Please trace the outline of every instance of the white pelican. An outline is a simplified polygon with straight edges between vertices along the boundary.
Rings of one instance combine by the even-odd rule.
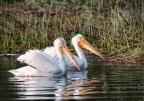
[[[19,56],[17,59],[18,61],[23,62],[29,65],[30,66],[26,66],[15,70],[10,70],[9,72],[13,73],[16,76],[59,76],[66,75],[66,65],[65,60],[63,56],[63,54],[66,54],[70,59],[76,66],[80,71],[80,68],[77,63],[70,51],[67,47],[66,44],[65,40],[63,38],[59,38],[55,40],[54,43],[55,50],[58,57],[60,63],[59,64],[47,54],[45,53],[41,50],[30,50],[23,55]]]
[[[81,34],[78,34],[72,38],[72,43],[78,55],[78,57],[75,55],[73,55],[79,66],[80,66],[81,70],[83,70],[87,69],[88,65],[86,57],[82,49],[83,48],[87,49],[88,50],[97,55],[104,60],[104,58],[93,46],[89,44]],[[48,48],[44,49],[44,52],[51,56],[52,58],[58,62],[60,62],[55,51],[55,48],[53,47],[46,47]],[[73,67],[75,67],[73,63],[67,58],[68,57],[64,55],[65,59],[66,62],[68,67],[71,67],[66,69],[68,70],[73,70],[77,69]]]

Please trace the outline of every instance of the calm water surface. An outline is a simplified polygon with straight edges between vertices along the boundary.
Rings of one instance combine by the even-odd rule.
[[[69,71],[67,74],[67,77],[15,77],[11,74],[7,72],[7,71],[11,69],[15,69],[24,66],[15,60],[17,59],[15,58],[2,58],[1,56],[0,61],[0,101],[5,100],[46,100],[51,99],[55,101],[60,100],[84,100],[91,101],[89,100],[108,101],[131,101],[129,100],[138,101],[143,101],[144,99],[144,67],[143,65],[129,64],[113,64],[101,63],[97,63],[95,59],[93,59],[89,58],[89,69],[81,72],[73,71],[74,72]]]

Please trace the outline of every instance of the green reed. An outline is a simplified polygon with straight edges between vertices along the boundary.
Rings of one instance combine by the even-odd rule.
[[[91,44],[102,52],[117,56],[115,58],[135,59],[139,57],[143,54],[144,46],[144,42],[143,25],[142,21],[144,20],[142,16],[143,15],[142,8],[143,7],[142,2],[135,2],[134,0],[127,2],[124,6],[119,4],[124,2],[120,0],[115,1],[111,0],[106,1],[104,0],[88,0],[90,1],[84,0],[72,0],[68,1],[64,0],[41,1],[35,0],[35,2],[31,2],[25,1],[22,5],[22,3],[7,4],[7,9],[8,8],[15,8],[11,5],[17,5],[22,12],[17,12],[18,7],[14,11],[8,10],[2,10],[3,7],[6,7],[3,3],[0,10],[4,12],[0,17],[0,32],[2,33],[0,36],[0,42],[2,43],[0,53],[4,54],[11,53],[16,53],[23,49],[42,49],[53,44],[54,39],[58,37],[64,37],[66,40],[70,48],[74,48],[71,45],[71,40],[72,36],[76,33],[82,33]],[[25,10],[21,8],[27,8],[29,11],[23,11]],[[135,8],[133,8],[132,4],[135,4]],[[34,14],[31,12],[35,12]]]

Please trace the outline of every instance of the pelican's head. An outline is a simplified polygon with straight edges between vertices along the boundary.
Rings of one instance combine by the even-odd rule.
[[[58,38],[54,41],[54,45],[56,48],[57,46],[61,53],[62,53],[66,55],[67,55],[67,56],[73,63],[78,69],[80,72],[81,70],[79,66],[74,57],[66,45],[66,40],[65,42],[64,38]]]
[[[73,44],[76,43],[80,48],[84,48],[88,50],[97,55],[104,60],[104,58],[92,45],[86,41],[86,39],[80,34],[78,34],[72,38],[72,42]]]

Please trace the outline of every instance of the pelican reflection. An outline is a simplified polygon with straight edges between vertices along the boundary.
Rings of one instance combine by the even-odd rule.
[[[94,85],[94,79],[93,82],[87,78],[88,72],[86,69],[85,71],[79,72],[72,71],[68,71],[67,76],[68,77],[12,77],[8,79],[13,83],[15,87],[12,89],[14,89],[18,92],[16,92],[19,96],[18,100],[19,99],[21,100],[24,99],[56,99],[54,100],[61,99],[80,99],[84,97],[80,95],[84,95],[88,97],[95,88],[96,90],[96,85]],[[98,82],[102,82],[100,79]]]

